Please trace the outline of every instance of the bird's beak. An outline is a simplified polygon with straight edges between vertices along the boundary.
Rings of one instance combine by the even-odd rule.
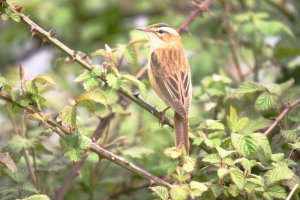
[[[150,31],[146,28],[148,27],[137,27],[136,29],[141,31],[148,32]]]

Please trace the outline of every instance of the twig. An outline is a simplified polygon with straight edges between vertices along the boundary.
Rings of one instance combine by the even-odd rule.
[[[169,188],[173,186],[169,183],[157,177],[143,169],[131,163],[125,159],[101,147],[97,144],[93,142],[90,148],[90,149],[94,151],[103,157],[117,164],[118,165],[123,167],[147,179],[152,183],[156,183],[156,184],[165,186]],[[40,116],[44,123],[43,124],[49,127],[51,127],[55,130],[59,131],[59,135],[62,136],[64,132],[64,134],[71,134],[70,129],[71,131],[70,127],[67,127],[61,124],[57,121],[52,118],[51,116],[45,115],[41,112],[38,111],[31,106],[24,106],[13,100],[9,95],[4,93],[5,92],[0,92],[0,99],[2,99],[7,102],[9,102],[13,104],[18,107],[22,108],[30,113],[35,114]]]
[[[56,190],[56,194],[55,199],[58,200],[63,200],[65,195],[71,186],[73,181],[76,176],[78,176],[80,168],[84,163],[88,156],[90,152],[91,151],[85,151],[81,160],[73,164],[72,168],[70,172],[66,178],[64,180],[63,184]],[[93,141],[95,142],[100,138],[101,134],[105,129],[107,125],[108,124],[109,124],[111,119],[113,118],[114,114],[109,114],[109,115],[101,119],[101,120],[94,132],[92,138]]]
[[[299,183],[295,184],[291,191],[286,199],[286,200],[290,200],[293,194],[298,187],[300,185],[298,184]]]
[[[31,165],[31,164],[29,160],[29,153],[27,149],[24,149],[24,153],[23,153],[26,163],[27,167],[29,171],[34,184],[34,186],[38,191],[38,183],[36,175],[34,169]]]
[[[202,13],[206,11],[206,12],[210,12],[209,7],[211,0],[199,0],[198,3],[193,2],[193,5],[196,9],[192,11],[186,20],[178,27],[177,31],[181,34],[184,32],[189,32],[188,30],[188,26],[194,21],[197,16],[202,14]]]
[[[236,44],[234,39],[233,36],[233,30],[229,20],[230,14],[230,2],[225,2],[224,8],[225,12],[225,25],[228,32],[227,35],[229,46],[231,52],[234,65],[236,69],[239,81],[242,82],[244,81],[244,77],[241,69],[241,65],[240,65],[238,57]]]
[[[14,13],[20,17],[21,21],[28,25],[31,29],[31,31],[33,35],[37,34],[39,35],[45,40],[51,43],[62,51],[69,55],[72,59],[72,61],[76,62],[82,66],[84,68],[89,71],[93,69],[93,65],[88,62],[85,58],[84,56],[80,56],[77,52],[71,49],[65,45],[56,38],[51,30],[48,32],[43,29],[18,10],[11,4],[7,2],[6,2],[12,11]],[[122,87],[117,91],[122,95],[123,95],[138,105],[146,110],[150,113],[157,118],[162,121],[163,124],[166,124],[173,128],[173,124],[172,121],[168,118],[163,116],[163,114],[154,107],[149,104],[140,98],[139,99],[139,95],[134,95],[129,91]],[[99,78],[100,81],[106,81],[100,78]]]
[[[264,135],[268,135],[280,122],[285,116],[288,112],[300,104],[300,99],[297,100],[290,104],[287,104],[285,108],[275,120],[271,126],[264,132]]]

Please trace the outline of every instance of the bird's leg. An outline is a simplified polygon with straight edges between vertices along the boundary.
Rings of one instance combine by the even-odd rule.
[[[165,113],[169,108],[170,110],[170,106],[167,107],[161,111],[158,112],[161,114],[161,118],[160,123],[161,129],[163,127],[165,118]]]

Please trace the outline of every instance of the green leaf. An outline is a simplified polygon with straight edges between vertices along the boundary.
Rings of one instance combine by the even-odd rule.
[[[143,83],[133,76],[126,74],[127,75],[122,75],[121,79],[122,78],[124,80],[128,81],[136,86],[140,91],[142,98],[145,99],[147,98],[147,89],[145,85]]]
[[[261,111],[262,111],[266,110],[270,108],[274,105],[276,100],[277,100],[277,97],[274,95],[270,94],[266,92],[265,92],[261,94],[260,94],[256,100],[255,102],[255,106],[256,110]]]
[[[297,142],[300,137],[300,127],[297,127],[297,128],[289,130],[283,130],[281,131],[281,135],[289,142]]]
[[[254,160],[249,160],[245,158],[241,161],[241,163],[242,165],[245,170],[251,171],[252,168],[256,165],[256,161]]]
[[[164,154],[165,152],[165,155],[174,159],[177,158],[182,155],[182,150],[181,152],[178,148],[174,147],[171,147],[173,148],[169,148],[165,149]]]
[[[284,154],[282,153],[275,153],[277,154],[272,154],[271,157],[272,161],[278,162],[284,159]]]
[[[78,141],[79,145],[78,146],[79,148],[84,150],[85,149],[90,148],[92,144],[92,140],[90,138],[83,134],[80,134],[78,137],[79,143]]]
[[[7,171],[7,173],[13,181],[17,182],[18,183],[24,182],[27,178],[29,174],[28,171],[28,169],[24,167],[20,166],[18,170],[15,172],[13,172]]]
[[[246,94],[255,92],[259,91],[263,91],[265,88],[264,86],[256,82],[243,82],[245,83],[240,84],[236,91],[236,93],[238,96],[242,96]]]
[[[154,153],[153,149],[145,147],[139,146],[133,146],[135,147],[128,148],[124,150],[123,150],[122,154],[126,156],[131,156],[129,157],[141,159],[150,155]]]
[[[231,140],[234,147],[239,153],[246,157],[250,157],[255,155],[257,153],[258,149],[257,142],[249,135],[239,135],[241,134],[232,133],[231,136]]]
[[[298,142],[291,144],[290,142],[289,145],[290,145],[292,149],[300,149],[300,142]]]
[[[24,149],[25,149],[29,148],[33,146],[33,141],[22,137],[18,135],[14,135],[9,141],[7,147],[8,145],[8,147],[10,151],[15,153],[19,153]]]
[[[33,81],[34,81],[43,85],[47,83],[49,83],[55,85],[56,85],[55,81],[53,79],[50,75],[46,74],[41,74],[43,75],[37,75],[39,76],[35,77]]]
[[[229,169],[230,175],[232,180],[240,190],[242,190],[244,186],[245,182],[245,179],[242,171],[236,168],[231,168]]]
[[[188,156],[186,156],[183,163],[183,167],[184,171],[190,173],[188,172],[192,172],[195,168],[196,164],[196,159],[194,159]]]
[[[12,20],[16,22],[20,22],[21,20],[19,16],[15,13],[11,13],[10,16]]]
[[[87,80],[88,79],[92,78],[92,76],[89,71],[85,71],[85,72],[79,75],[74,81],[75,82],[82,82]]]
[[[121,86],[121,78],[116,76],[113,74],[107,74],[106,77],[107,84],[112,88],[116,90],[118,90]]]
[[[38,195],[33,195],[24,199],[25,200],[51,200],[48,196],[40,194],[36,194]]]
[[[93,78],[88,78],[90,79],[85,80],[83,84],[83,86],[86,91],[90,91],[94,89],[98,86],[99,82],[97,79]]]
[[[197,127],[200,129],[216,130],[225,130],[225,129],[224,125],[220,122],[216,120],[207,119],[209,120],[204,120],[206,121],[202,123]]]
[[[276,168],[269,171],[265,174],[267,183],[269,185],[271,185],[277,182],[284,180],[288,180],[294,177],[294,173],[286,166],[279,166],[281,167],[276,167]]]
[[[32,94],[38,94],[38,89],[35,83],[35,81],[26,80],[24,83],[26,91]]]
[[[67,106],[69,105],[65,106],[59,114],[58,117],[63,123],[64,124],[68,126],[74,127],[76,124],[76,118],[77,110],[76,106]]]
[[[205,162],[213,164],[218,163],[222,162],[221,161],[221,159],[219,155],[215,153],[213,154],[209,154],[204,157],[202,161]]]
[[[224,168],[219,168],[217,171],[217,172],[219,179],[223,179],[228,173],[229,175],[229,173],[228,169]]]
[[[96,67],[93,67],[91,71],[90,70],[90,75],[91,73],[92,77],[96,78],[94,77],[100,77],[102,74],[102,70],[101,72],[100,68]]]
[[[3,21],[7,21],[9,18],[10,17],[6,14],[2,14],[1,17]]]
[[[83,155],[83,150],[81,149],[76,149],[74,148],[66,152],[65,153],[64,155],[70,159],[72,161],[76,162],[81,160]]]
[[[195,181],[191,181],[190,184],[190,188],[192,191],[193,196],[201,196],[203,192],[207,191],[208,189],[208,187],[204,184],[200,182]]]
[[[169,199],[169,195],[168,190],[166,187],[161,186],[158,186],[154,187],[149,187],[151,191],[152,190],[153,191],[155,195],[159,197],[161,200],[167,200]]]
[[[272,153],[271,146],[270,146],[268,138],[263,134],[261,133],[256,133],[252,134],[252,136],[256,141],[259,147],[258,155],[262,155],[264,161],[269,161],[271,158]]]
[[[125,58],[127,62],[132,64],[137,63],[137,55],[138,55],[136,46],[134,45],[129,45],[125,47],[124,50],[124,58]]]
[[[220,147],[216,147],[216,148],[218,152],[218,153],[222,159],[232,154],[233,153],[237,152],[235,151],[229,151],[224,149]]]
[[[170,191],[170,193],[172,200],[186,200],[188,196],[188,192],[186,188],[183,186],[179,186],[175,185],[177,186],[172,187]]]
[[[243,117],[245,118],[242,118],[235,124],[234,125],[232,128],[233,130],[231,131],[236,132],[237,132],[241,130],[248,124],[249,120],[247,117]]]
[[[77,98],[75,100],[77,105],[78,104],[79,104],[83,102],[92,102],[99,103],[105,106],[107,106],[107,100],[104,92],[100,90],[92,90],[94,91],[89,91],[84,93]]]
[[[267,199],[272,199],[270,200],[277,199],[286,199],[287,195],[286,191],[283,187],[276,185],[271,187],[270,187],[266,189],[266,190],[263,194],[263,196]]]
[[[228,191],[233,197],[237,197],[239,195],[239,191],[240,191],[238,187],[236,185],[232,184],[231,183],[228,189]]]

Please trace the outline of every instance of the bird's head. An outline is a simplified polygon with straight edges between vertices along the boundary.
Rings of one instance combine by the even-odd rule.
[[[139,30],[146,32],[147,35],[150,43],[151,47],[155,49],[155,48],[159,48],[165,45],[172,44],[177,45],[181,45],[181,37],[179,33],[174,28],[167,24],[163,23],[157,23],[159,24],[154,24],[144,28],[136,28]]]

